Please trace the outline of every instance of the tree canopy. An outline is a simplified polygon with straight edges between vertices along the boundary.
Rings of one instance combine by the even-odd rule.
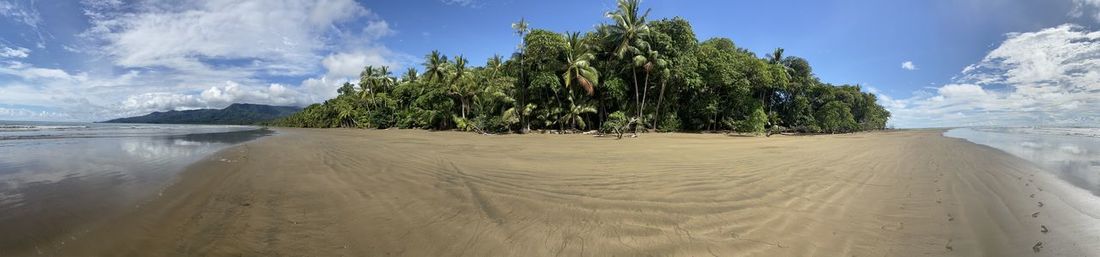
[[[633,131],[733,131],[749,133],[776,132],[840,133],[884,129],[891,114],[877,103],[876,95],[861,90],[859,85],[835,85],[819,81],[807,59],[789,55],[781,48],[761,56],[738,46],[729,38],[697,39],[689,21],[679,17],[650,19],[648,9],[643,10],[639,0],[619,0],[616,9],[608,13],[606,22],[587,32],[557,32],[531,28],[525,18],[511,25],[519,37],[519,49],[507,57],[493,56],[481,66],[472,65],[461,55],[452,58],[437,51],[426,54],[421,73],[411,67],[398,79],[385,67],[365,67],[358,84],[348,83],[338,89],[337,98],[309,106],[297,114],[275,121],[276,125],[303,127],[417,128],[439,130],[451,129],[491,133],[524,132],[530,129],[571,131],[586,130],[620,131],[631,125]]]

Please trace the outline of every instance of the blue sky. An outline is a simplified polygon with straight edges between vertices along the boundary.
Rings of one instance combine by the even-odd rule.
[[[338,85],[355,76],[364,65],[388,65],[397,70],[418,65],[423,54],[435,49],[450,55],[462,54],[478,64],[494,54],[509,55],[519,42],[509,25],[523,16],[536,28],[558,31],[586,31],[605,21],[604,13],[614,8],[614,1],[417,0],[403,1],[304,0],[86,1],[58,1],[0,0],[0,120],[99,120],[173,109],[220,108],[236,101],[299,106],[332,98]],[[1100,125],[1100,75],[1089,70],[1100,70],[1100,33],[1093,32],[1100,21],[1100,0],[981,0],[885,1],[863,0],[825,1],[682,1],[646,0],[643,7],[652,9],[651,18],[681,16],[692,22],[698,38],[729,37],[740,46],[761,54],[783,46],[787,54],[808,58],[821,80],[837,84],[858,84],[879,95],[882,103],[896,115],[890,124],[900,127],[991,125]]]

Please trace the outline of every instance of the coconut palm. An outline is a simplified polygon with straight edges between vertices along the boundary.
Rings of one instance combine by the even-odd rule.
[[[390,71],[388,66],[382,66],[377,70],[376,84],[380,89],[377,91],[384,92],[390,91],[392,86],[397,82],[392,76],[392,72]]]
[[[583,117],[584,114],[589,114],[597,112],[596,108],[591,104],[586,103],[576,104],[571,100],[570,103],[570,107],[566,110],[563,111],[560,117],[562,124],[568,124],[571,129],[584,129],[588,127]]]
[[[651,10],[647,9],[643,14],[639,15],[639,8],[640,0],[619,0],[617,10],[607,14],[608,18],[612,19],[613,24],[606,25],[607,39],[616,46],[613,50],[614,55],[619,58],[624,58],[636,41],[649,32],[649,28],[646,23],[646,18]]]
[[[418,73],[416,69],[411,67],[410,66],[402,76],[402,82],[407,82],[411,83],[412,82],[416,82],[418,79]]]
[[[657,129],[657,125],[661,118],[661,109],[665,91],[667,82],[671,77],[671,71],[669,67],[665,67],[661,69],[661,78],[662,76],[659,95],[657,104],[655,117],[652,123],[654,125],[650,126],[654,129]]]
[[[639,8],[640,0],[620,0],[616,3],[618,7],[616,11],[610,12],[606,15],[614,22],[609,25],[604,25],[605,40],[616,46],[612,49],[612,56],[621,59],[626,58],[627,54],[636,51],[635,45],[649,32],[649,28],[646,24],[646,18],[651,10],[647,10],[643,13],[639,15]],[[631,65],[631,73],[634,81],[635,103],[637,110],[636,116],[641,116],[641,104],[635,67]]]
[[[366,102],[366,111],[369,113],[371,109],[370,103],[371,97],[373,93],[378,74],[373,66],[367,66],[360,74],[360,88],[361,88],[359,97],[362,101]]]
[[[476,83],[471,79],[467,71],[467,60],[462,55],[456,57],[453,66],[453,74],[449,84],[448,85],[448,93],[458,99],[461,105],[461,116],[463,120],[467,120],[467,114],[469,110],[469,104],[472,97],[476,95],[477,92],[475,87]]]
[[[521,39],[521,42],[518,48],[519,48],[520,74],[520,89],[517,93],[519,97],[513,97],[519,101],[519,106],[528,106],[526,96],[527,82],[525,74],[526,67],[524,63],[523,56],[525,52],[526,40],[525,36],[530,31],[528,27],[529,25],[523,17],[521,20],[512,24],[512,28]],[[521,133],[526,133],[529,129],[529,124],[526,119],[528,112],[521,110],[517,111],[514,111],[515,117],[521,127]]]
[[[594,95],[594,85],[599,83],[599,75],[595,67],[590,65],[590,61],[595,58],[588,47],[586,43],[580,40],[579,33],[575,32],[570,34],[567,33],[567,41],[568,45],[565,54],[566,72],[561,76],[565,82],[565,87],[570,89],[574,82],[585,90],[588,96]]]
[[[440,81],[444,80],[446,76],[446,66],[448,62],[446,56],[441,54],[438,50],[433,50],[426,58],[424,65],[426,70],[425,75],[429,82]]]
[[[660,53],[653,49],[644,41],[640,41],[635,49],[637,50],[637,54],[633,58],[633,65],[640,68],[645,72],[644,86],[642,88],[642,96],[641,101],[638,107],[638,111],[640,117],[644,117],[644,112],[643,114],[647,94],[650,75],[655,71],[659,71],[667,66],[668,63]],[[640,118],[639,122],[645,123]]]

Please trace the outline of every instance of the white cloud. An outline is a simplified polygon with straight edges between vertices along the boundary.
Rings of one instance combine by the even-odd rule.
[[[477,2],[474,0],[439,0],[443,3],[447,5],[452,5],[466,7],[473,7],[477,5]]]
[[[310,92],[304,92],[279,84],[269,84],[265,86],[250,86],[227,80],[222,86],[213,86],[196,95],[165,92],[155,92],[131,95],[114,108],[132,115],[165,110],[184,110],[210,108],[222,108],[233,103],[257,103],[292,106],[303,106],[314,102],[317,98],[312,96]]]
[[[907,70],[913,71],[918,69],[916,65],[911,61],[906,61],[901,64],[901,68]]]
[[[327,71],[329,76],[341,78],[357,78],[366,66],[388,66],[394,69],[400,65],[389,57],[394,54],[383,48],[374,48],[350,53],[335,53],[328,56],[322,60],[322,64]]]
[[[27,80],[52,79],[82,81],[87,79],[86,74],[73,75],[63,70],[57,69],[39,68],[29,64],[17,61],[8,61],[0,65],[0,74],[12,75]]]
[[[36,27],[42,22],[39,14],[35,9],[25,7],[9,1],[0,1],[0,16],[7,17],[29,26]]]
[[[1080,17],[1084,15],[1089,12],[1093,12],[1091,17],[1097,21],[1100,21],[1100,12],[1096,11],[1100,8],[1100,0],[1073,0],[1074,6],[1069,15],[1072,17]]]
[[[893,123],[901,127],[990,125],[1012,126],[1031,125],[1094,125],[1100,122],[1100,76],[1100,32],[1089,31],[1079,26],[1069,24],[1033,32],[1008,34],[1007,39],[983,58],[980,62],[966,67],[953,83],[937,88],[932,92],[919,92],[913,97],[887,106],[894,115]]]
[[[301,1],[267,1],[210,0],[172,5],[159,5],[155,2],[144,7],[140,13],[121,12],[114,6],[90,6],[93,27],[85,36],[104,42],[103,53],[112,58],[115,64],[122,67],[164,67],[182,71],[202,71],[230,66],[246,70],[286,74],[305,74],[315,69],[321,51],[331,47],[324,37],[337,24],[362,18],[369,19],[374,17],[368,10],[352,0]],[[376,30],[389,31],[385,26]]]
[[[37,46],[39,48],[45,48],[45,40],[39,28],[42,23],[42,19],[41,16],[34,5],[34,1],[29,2],[30,6],[23,6],[26,2],[22,3],[18,2],[0,1],[0,17],[5,17],[29,27],[38,39]]]
[[[0,120],[60,120],[71,119],[72,117],[64,113],[45,111],[36,111],[23,108],[8,108],[0,107]]]
[[[24,58],[28,57],[31,51],[27,48],[17,47],[11,48],[13,47],[4,46],[0,43],[0,58]]]
[[[90,27],[79,36],[81,40],[62,44],[69,53],[89,55],[86,65],[59,66],[52,64],[33,63],[28,57],[33,51],[20,47],[0,45],[0,105],[28,107],[17,112],[10,108],[0,114],[0,119],[17,114],[35,119],[102,120],[157,111],[209,108],[221,108],[233,103],[248,103],[303,106],[333,98],[340,84],[356,78],[365,65],[385,65],[397,70],[410,59],[407,55],[395,52],[377,41],[397,33],[388,22],[355,0],[202,0],[186,1],[150,0],[123,3],[117,0],[85,0],[81,2]],[[26,7],[0,0],[0,14],[4,17],[26,17],[36,26],[44,23]],[[303,78],[299,84],[286,83],[286,78]],[[60,115],[38,115],[39,109]],[[90,71],[60,67],[91,67]]]

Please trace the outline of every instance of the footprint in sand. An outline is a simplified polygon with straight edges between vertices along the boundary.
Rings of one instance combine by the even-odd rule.
[[[1035,196],[1035,194],[1031,194],[1030,197],[1030,198],[1034,198]]]
[[[953,221],[954,219],[954,218],[951,214],[947,214],[948,220],[949,221]]]
[[[1039,216],[1040,212],[1036,212],[1031,215],[1033,218],[1037,218]]]
[[[1038,241],[1033,247],[1033,251],[1037,253],[1040,252],[1043,247],[1043,243],[1040,241]]]
[[[1049,232],[1048,228],[1044,225],[1041,225],[1041,232],[1043,233],[1047,233]]]
[[[1038,201],[1038,207],[1040,207],[1040,208],[1044,206],[1044,203],[1040,201],[1039,203]]]
[[[945,246],[945,250],[946,248],[949,252],[952,251],[953,251],[953,246],[951,245],[952,241],[953,240],[949,239],[946,244]]]

